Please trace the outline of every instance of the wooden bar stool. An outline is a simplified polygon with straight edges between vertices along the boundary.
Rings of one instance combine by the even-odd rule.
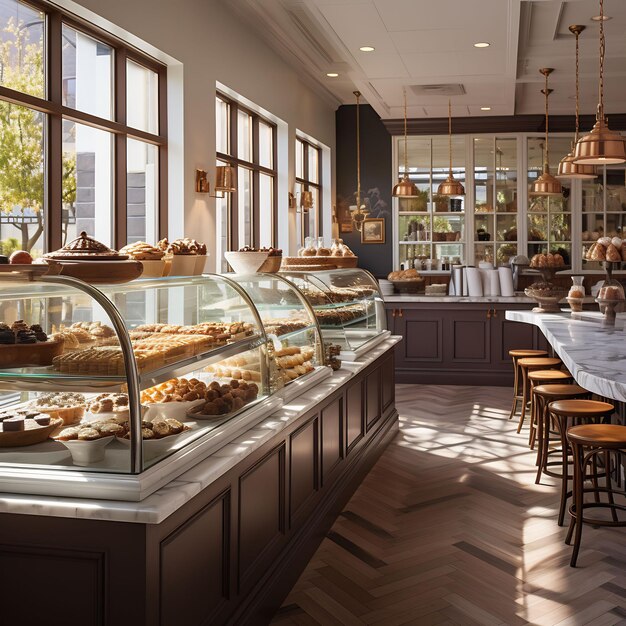
[[[518,360],[518,364],[522,373],[522,408],[519,422],[517,432],[520,432],[525,418],[526,408],[530,398],[529,386],[527,377],[529,371],[552,369],[559,369],[562,363],[558,357],[525,357]]]
[[[618,517],[618,511],[626,512],[626,505],[615,502],[615,495],[626,499],[626,491],[614,489],[611,479],[613,468],[617,472],[621,471],[621,454],[626,452],[626,426],[607,424],[592,424],[571,427],[566,434],[572,450],[574,469],[573,494],[573,503],[569,510],[571,519],[566,541],[569,546],[575,530],[574,545],[570,565],[575,568],[579,552],[583,525],[587,523],[595,526],[626,527],[626,516]],[[591,462],[596,468],[600,459],[604,467],[605,486],[599,486],[595,480],[591,487],[585,487],[586,468]],[[593,508],[609,509],[611,516],[610,520],[588,517],[584,514],[586,510]],[[595,501],[589,502],[584,500],[585,493],[593,493]],[[607,494],[607,502],[602,502],[600,498],[601,494]]]
[[[549,403],[554,401],[572,399],[591,399],[591,393],[576,384],[542,384],[534,387],[533,392],[536,404],[537,440],[537,474],[535,483],[539,485],[542,473],[557,478],[561,478],[561,474],[550,469],[549,467],[562,464],[561,460],[555,461],[549,461],[550,454],[561,455],[561,448],[550,449],[550,444],[556,441],[560,444],[561,440],[559,432],[551,429],[551,422],[548,407]],[[551,438],[552,434],[556,438]]]
[[[561,487],[560,504],[558,518],[558,525],[563,526],[567,501],[572,492],[568,490],[569,480],[574,475],[569,473],[569,461],[570,449],[567,438],[567,431],[569,427],[584,424],[600,423],[605,420],[609,420],[615,410],[612,404],[593,400],[576,399],[572,400],[559,400],[548,404],[548,410],[561,437]]]
[[[544,350],[526,349],[511,349],[508,353],[512,359],[514,371],[514,394],[511,412],[509,419],[512,419],[517,410],[517,405],[520,400],[522,400],[522,396],[520,393],[520,369],[518,363],[520,358],[536,357],[547,356],[548,352]]]
[[[534,394],[534,389],[536,385],[564,384],[573,382],[573,378],[570,373],[559,369],[553,369],[551,370],[541,370],[529,371],[527,376],[530,388],[530,401],[531,407],[529,437],[529,447],[534,450],[534,442],[535,444],[537,418],[536,401]]]

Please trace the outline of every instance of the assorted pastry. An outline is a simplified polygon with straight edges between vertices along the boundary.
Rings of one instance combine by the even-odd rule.
[[[275,351],[275,358],[277,366],[285,384],[302,376],[314,370],[312,361],[314,354],[314,349],[311,347],[305,347],[291,346]]]
[[[38,427],[49,426],[56,423],[61,426],[62,421],[54,415],[34,409],[26,408],[20,408],[16,409],[8,409],[0,412],[0,432],[14,432],[27,430]]]
[[[207,245],[191,238],[182,238],[169,242],[167,238],[161,240],[157,243],[156,247],[167,255],[179,256],[180,255],[188,256],[192,255],[199,256],[203,256],[207,254]]]
[[[210,383],[205,393],[205,402],[192,408],[188,413],[189,417],[212,416],[223,416],[240,409],[257,398],[259,391],[258,386],[253,382],[247,382],[243,380],[231,380],[228,384],[221,384],[216,381]]]
[[[623,289],[616,285],[609,285],[607,286],[602,286],[598,293],[597,300],[624,300],[624,294]]]
[[[408,269],[396,271],[390,273],[387,278],[391,281],[412,281],[421,279],[419,272],[413,268]]]
[[[0,345],[27,344],[34,344],[48,342],[48,337],[39,324],[29,325],[22,320],[18,320],[9,325],[5,323],[0,323]]]
[[[125,370],[123,353],[120,347],[97,346],[78,351],[64,353],[53,358],[52,364],[54,369],[68,375],[81,375],[124,376]],[[135,358],[139,371],[147,371],[159,368],[165,365],[165,359],[163,353],[157,348],[152,349],[134,348]]]
[[[596,242],[589,247],[586,252],[584,258],[590,261],[598,261],[617,262],[626,261],[626,240],[623,240],[619,237],[607,237],[599,237]]]
[[[546,254],[535,254],[530,261],[530,267],[534,269],[557,268],[561,268],[565,266],[564,258],[558,253],[548,253]]]
[[[165,324],[161,323],[155,324],[146,324],[135,327],[135,332],[156,333],[160,333],[172,335],[205,335],[213,338],[218,345],[243,338],[252,335],[254,331],[254,327],[252,324],[245,322],[224,323],[220,322],[207,322],[194,325],[185,325]]]
[[[274,319],[266,319],[262,320],[266,333],[280,336],[306,328],[310,326],[310,322],[306,320],[302,320],[291,318],[276,318]]]
[[[257,248],[249,246],[244,246],[237,251],[240,252],[267,252],[269,257],[282,257],[283,253],[282,249],[271,247],[265,247]]]
[[[63,442],[70,441],[93,441],[107,437],[116,436],[122,436],[127,432],[127,428],[114,420],[103,420],[105,421],[83,422],[77,425],[66,428],[53,438]]]
[[[120,253],[127,255],[130,259],[145,261],[157,261],[162,259],[165,255],[165,251],[160,248],[143,241],[139,241],[131,244],[129,244],[120,249]]]
[[[228,358],[216,364],[207,366],[204,371],[210,372],[219,378],[228,378],[237,380],[261,382],[261,364],[257,353],[247,353]]]
[[[191,402],[204,399],[207,389],[207,385],[203,382],[195,378],[188,379],[184,378],[174,378],[165,382],[145,390],[141,392],[141,400],[142,404],[164,403],[177,402]]]
[[[333,326],[346,324],[364,316],[366,312],[364,307],[361,305],[352,305],[333,309],[316,309],[315,312],[316,317],[321,325],[326,326],[332,325]]]
[[[29,402],[29,407],[52,416],[61,418],[64,424],[72,424],[80,422],[84,415],[87,402],[85,397],[82,393],[66,392],[57,392],[41,394],[36,398]]]
[[[141,433],[143,441],[155,440],[162,439],[166,437],[179,434],[185,431],[190,430],[190,426],[187,425],[174,418],[158,418],[150,422],[146,421],[142,421]],[[121,431],[115,434],[117,437],[128,440],[131,438],[130,425],[127,421],[121,425]]]
[[[127,394],[123,393],[104,393],[98,395],[90,401],[87,408],[90,413],[94,415],[113,413],[116,413],[128,420],[129,410],[129,399]]]

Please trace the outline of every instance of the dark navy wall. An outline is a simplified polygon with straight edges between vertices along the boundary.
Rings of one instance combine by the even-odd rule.
[[[372,107],[368,105],[360,105],[361,187],[362,197],[368,202],[372,210],[371,217],[385,217],[385,244],[362,244],[359,232],[355,230],[351,233],[339,233],[341,237],[359,257],[359,266],[370,271],[379,278],[385,278],[392,269],[393,250],[392,233],[392,187],[395,182],[392,178],[392,147],[391,136]],[[355,194],[357,186],[356,138],[356,105],[341,105],[336,113],[336,183],[338,211],[343,207],[355,204]],[[373,190],[378,189],[378,194]]]

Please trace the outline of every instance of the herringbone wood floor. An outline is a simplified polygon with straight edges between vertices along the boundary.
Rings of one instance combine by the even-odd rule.
[[[545,478],[542,485],[534,485],[534,454],[527,448],[527,433],[516,434],[514,420],[508,421],[511,389],[490,387],[398,385],[397,394],[401,431],[362,483],[276,615],[272,624],[329,625],[475,624],[600,625],[626,624],[626,534],[623,529],[584,529],[578,569],[569,568],[570,547],[564,545],[565,530],[555,524],[558,496],[555,479]]]

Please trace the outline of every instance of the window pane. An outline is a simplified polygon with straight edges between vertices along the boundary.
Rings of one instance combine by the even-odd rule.
[[[16,249],[29,250],[33,256],[41,256],[44,245],[44,138],[43,134],[44,120],[43,114],[27,108],[0,100],[0,254],[9,255]]]
[[[228,266],[224,258],[224,252],[229,250],[230,214],[231,200],[234,194],[225,194],[226,198],[216,198],[216,264],[217,272],[228,272]],[[217,161],[215,165],[222,166],[227,164],[223,162]]]
[[[320,236],[318,219],[319,213],[319,190],[314,187],[309,187],[312,194],[312,203],[314,205],[310,208],[307,215],[308,219],[308,232],[310,236],[315,237]]]
[[[0,74],[0,85],[18,91],[40,97],[45,97],[43,52],[44,42],[43,36],[44,14],[14,0],[0,0],[0,66],[2,70]]]
[[[127,145],[127,242],[144,241],[152,242],[157,240],[158,208],[158,150],[156,146],[128,138]]]
[[[274,208],[273,195],[273,177],[263,174],[259,174],[259,225],[260,237],[259,246],[269,247],[273,245],[273,214]]]
[[[128,59],[127,64],[127,125],[154,134],[159,134],[158,117],[158,74]]]
[[[106,245],[112,245],[112,225],[113,221],[112,204],[112,137],[111,133],[73,122],[63,120],[63,174],[64,184],[75,186],[75,201],[68,213],[68,223],[63,225],[63,244],[74,238],[83,230]]]
[[[237,117],[238,119],[238,153],[237,155],[239,159],[251,162],[252,160],[252,121],[250,115],[242,111],[238,111]]]
[[[216,151],[226,154],[230,154],[230,148],[229,144],[230,134],[229,129],[230,131],[229,117],[230,109],[229,104],[219,98],[216,98]]]
[[[259,165],[269,168],[273,168],[273,127],[263,122],[259,122]]]
[[[318,149],[314,147],[309,145],[308,148],[308,179],[310,182],[317,183],[319,182],[319,153]]]
[[[66,106],[108,119],[112,118],[113,109],[112,102],[113,98],[112,73],[113,49],[109,46],[68,26],[62,25],[62,73],[63,87],[62,102]]]
[[[303,155],[304,145],[302,141],[296,138],[296,156],[295,154],[296,162],[296,178],[304,178],[303,165],[304,160]]]
[[[247,245],[252,245],[252,171],[246,168],[238,167],[238,243],[240,247]]]

